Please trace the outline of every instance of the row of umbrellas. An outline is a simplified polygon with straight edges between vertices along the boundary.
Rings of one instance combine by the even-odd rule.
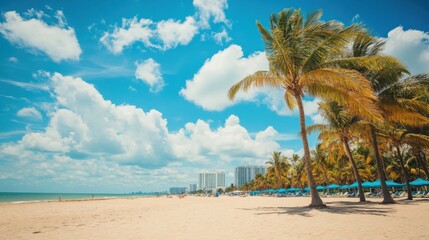
[[[262,193],[266,193],[270,194],[275,193],[290,193],[295,192],[302,191],[301,189],[297,188],[291,188],[287,189],[283,188],[281,188],[276,190],[274,189],[270,189],[262,191],[257,190],[250,192],[250,196],[257,195],[258,195]],[[337,184],[331,184],[327,186],[322,186],[320,185],[315,188],[319,191],[334,189],[339,189],[343,190],[350,189],[354,189],[358,188],[358,183],[356,182],[350,185],[345,185],[341,186]],[[367,181],[363,182],[362,185],[363,188],[380,188],[381,186],[380,180],[373,181],[375,182]],[[419,178],[409,183],[411,184],[410,185],[414,187],[429,186],[429,181]],[[405,184],[403,184],[397,183],[391,180],[387,180],[386,183],[387,187],[395,188],[396,187],[405,187]],[[306,191],[309,191],[309,187],[307,187],[302,190]]]

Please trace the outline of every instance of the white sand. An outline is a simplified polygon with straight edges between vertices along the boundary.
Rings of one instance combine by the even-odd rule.
[[[378,199],[370,199],[371,203],[358,204],[356,199],[345,199],[324,198],[329,208],[321,210],[311,210],[305,207],[309,202],[309,198],[233,197],[207,198],[203,197],[169,198],[154,198],[123,199],[15,204],[0,204],[0,239],[151,239],[246,239],[368,239],[429,239],[429,199],[410,201],[401,201],[394,205],[377,205]]]

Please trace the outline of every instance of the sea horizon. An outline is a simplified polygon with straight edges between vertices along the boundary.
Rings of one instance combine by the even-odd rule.
[[[97,199],[120,198],[127,198],[141,196],[153,196],[162,194],[160,193],[63,193],[49,192],[51,193],[43,192],[0,192],[0,203],[17,203],[36,202],[53,201],[82,200]]]

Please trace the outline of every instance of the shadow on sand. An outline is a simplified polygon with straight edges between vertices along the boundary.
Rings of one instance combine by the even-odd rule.
[[[364,202],[362,203],[358,202],[340,201],[335,202],[331,202],[327,203],[327,207],[320,209],[314,209],[307,207],[269,207],[247,208],[242,208],[240,210],[255,211],[255,215],[277,214],[279,215],[284,214],[293,215],[297,215],[305,217],[312,217],[311,211],[317,211],[330,213],[335,214],[361,214],[365,215],[386,216],[396,211],[394,208],[394,205],[382,205],[378,203],[374,202]],[[404,204],[418,204],[422,202],[421,201],[413,203],[409,201]],[[401,201],[400,204],[403,204]]]

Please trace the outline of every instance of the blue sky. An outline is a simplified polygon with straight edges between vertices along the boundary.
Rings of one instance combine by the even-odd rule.
[[[227,175],[227,183],[233,182],[233,169],[238,165],[263,164],[274,150],[289,155],[301,152],[301,140],[297,137],[298,125],[297,113],[286,110],[280,90],[255,90],[239,96],[234,103],[226,99],[226,92],[230,86],[245,76],[268,67],[263,51],[263,44],[255,24],[258,19],[266,26],[270,15],[286,8],[301,8],[304,13],[321,8],[324,12],[323,20],[335,19],[347,25],[356,22],[363,22],[374,35],[386,40],[385,53],[399,58],[415,74],[429,71],[429,5],[420,1],[329,1],[262,1],[190,0],[186,1],[128,1],[124,3],[113,1],[26,1],[5,1],[1,2],[0,35],[0,191],[85,192],[107,192],[152,191],[164,190],[171,186],[186,186],[197,181],[197,172],[223,170]],[[305,104],[308,124],[323,121],[317,113],[317,99],[307,98]],[[316,136],[310,136],[310,146],[316,145]]]

